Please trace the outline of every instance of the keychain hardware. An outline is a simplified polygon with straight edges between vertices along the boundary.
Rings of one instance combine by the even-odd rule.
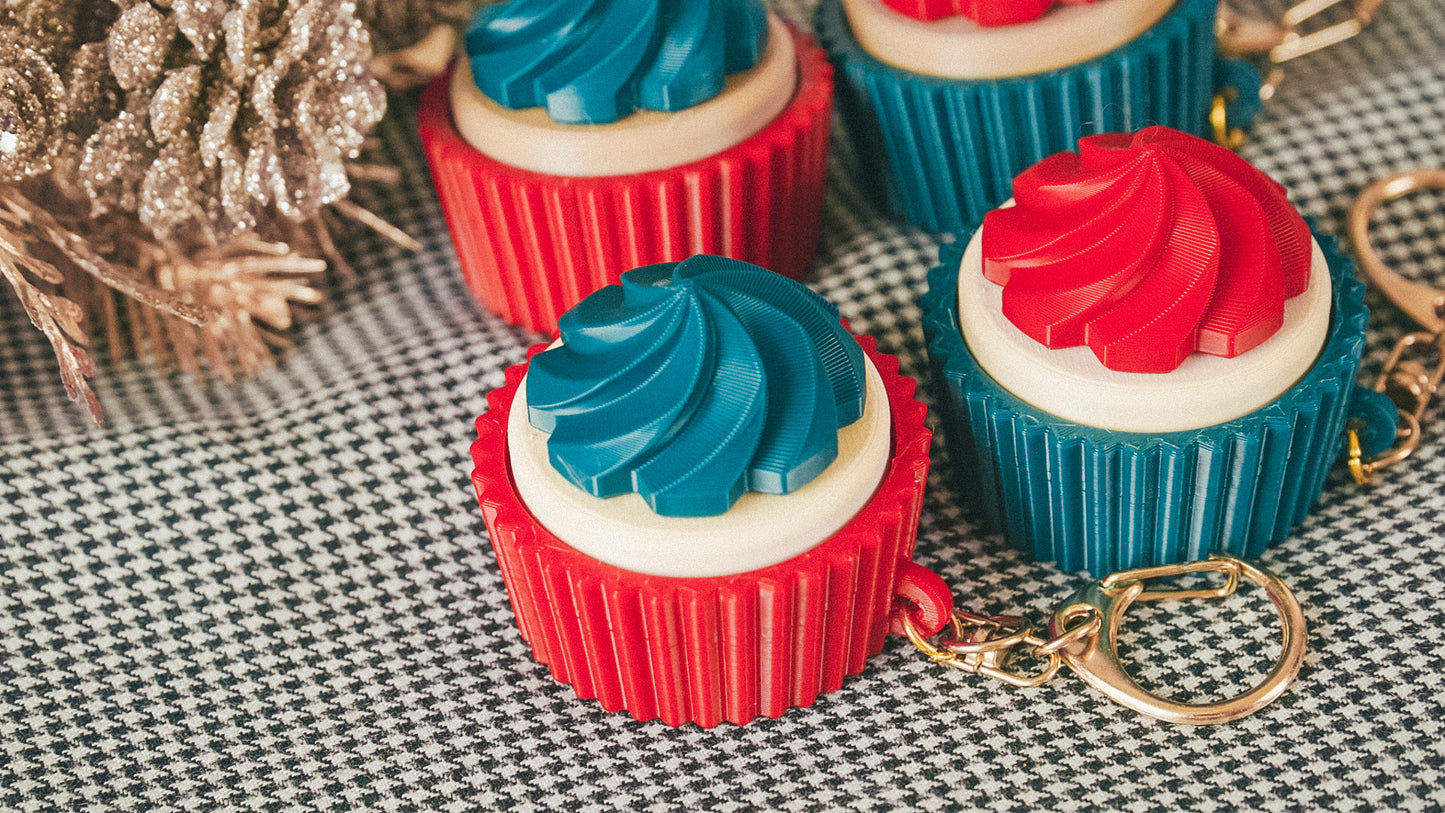
[[[1353,0],[1350,18],[1307,33],[1301,33],[1301,27],[1330,8],[1341,4],[1345,0],[1304,0],[1284,11],[1278,23],[1246,17],[1226,4],[1221,4],[1216,21],[1216,30],[1221,54],[1227,57],[1265,55],[1271,65],[1260,91],[1260,99],[1271,99],[1283,77],[1282,64],[1348,40],[1358,35],[1368,26],[1384,0]]]
[[[1238,96],[1238,89],[1231,87],[1227,87],[1214,95],[1209,118],[1214,142],[1231,150],[1236,150],[1244,144],[1245,138],[1243,128],[1229,126],[1228,107]]]
[[[1306,23],[1345,0],[1303,0],[1285,11],[1278,22],[1247,17],[1223,2],[1218,8],[1215,27],[1220,55],[1228,59],[1262,55],[1268,64],[1258,90],[1259,101],[1268,101],[1275,95],[1285,75],[1283,65],[1292,60],[1348,40],[1359,34],[1368,26],[1384,0],[1353,0],[1350,18],[1307,33],[1300,31]],[[1209,118],[1215,142],[1231,149],[1237,149],[1245,141],[1242,129],[1230,125],[1225,110],[1234,99],[1231,87],[1215,94]]]
[[[1307,33],[1301,33],[1301,27],[1330,8],[1342,4],[1346,0],[1304,0],[1284,11],[1278,23],[1248,18],[1226,4],[1221,6],[1216,23],[1220,52],[1231,57],[1259,54],[1266,54],[1271,64],[1278,65],[1348,40],[1361,33],[1371,21],[1384,0],[1353,0],[1350,18]]]
[[[1398,409],[1401,424],[1393,447],[1369,460],[1363,459],[1357,425],[1348,427],[1348,465],[1357,483],[1369,484],[1375,472],[1408,458],[1420,444],[1422,419],[1445,374],[1445,291],[1404,278],[1387,266],[1369,240],[1370,215],[1384,203],[1423,189],[1445,189],[1445,170],[1415,170],[1394,174],[1369,186],[1357,197],[1348,215],[1347,229],[1366,279],[1404,313],[1426,330],[1407,334],[1396,342],[1372,388],[1389,396]]]
[[[1037,627],[1018,617],[1006,616],[985,617],[955,610],[949,622],[949,637],[935,645],[919,632],[904,612],[899,614],[910,641],[931,660],[966,672],[982,674],[1016,687],[1029,688],[1041,685],[1054,677],[1064,662],[1060,653],[1064,647],[1098,634],[1103,619],[1096,615],[1051,640],[1039,637]],[[1025,653],[1047,663],[1040,671],[1031,674],[1013,667],[1012,659],[1021,644],[1032,648]]]
[[[894,616],[911,642],[931,660],[966,672],[983,674],[1018,687],[1035,687],[1047,681],[1065,664],[1085,682],[1119,704],[1143,714],[1172,723],[1193,725],[1229,722],[1256,712],[1282,695],[1299,672],[1306,649],[1306,622],[1298,601],[1286,585],[1274,575],[1232,557],[1214,556],[1204,561],[1122,571],[1081,589],[1054,613],[1045,638],[1039,627],[1012,616],[985,617],[955,610],[944,631],[930,639],[915,628],[908,606],[900,606]],[[1242,577],[1263,589],[1282,619],[1282,654],[1262,683],[1243,694],[1223,701],[1199,704],[1182,703],[1158,696],[1140,686],[1124,669],[1117,647],[1117,637],[1128,608],[1136,602],[1224,598],[1234,593]],[[1212,573],[1224,576],[1224,583],[1217,587],[1193,590],[1148,590],[1146,581],[1196,573]],[[1019,655],[1045,662],[1041,670],[1031,673],[1015,666],[1014,660]]]

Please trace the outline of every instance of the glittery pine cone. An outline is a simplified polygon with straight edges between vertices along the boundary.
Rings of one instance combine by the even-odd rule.
[[[406,235],[348,199],[352,179],[383,181],[396,176],[392,168],[357,162],[364,140],[385,111],[384,87],[373,77],[370,33],[352,0],[0,0],[0,289],[10,288],[54,348],[67,391],[100,421],[100,407],[87,382],[94,371],[85,314],[104,323],[113,353],[121,346],[117,300],[125,304],[137,353],[149,347],[158,361],[200,374],[203,358],[212,374],[251,373],[270,365],[271,330],[286,330],[294,308],[322,301],[314,280],[330,266],[345,271],[346,264],[330,233],[336,215],[368,226],[404,246],[415,245]],[[385,0],[369,0],[397,24],[405,22]],[[447,5],[443,0],[408,0],[407,9]]]
[[[65,121],[64,87],[59,77],[46,60],[19,29],[0,25],[0,182],[12,183],[49,171]]]
[[[385,112],[385,93],[366,68],[371,53],[368,33],[355,14],[355,2],[251,0],[223,4],[214,0],[173,0],[169,15],[144,2],[129,6],[110,29],[107,46],[109,72],[124,93],[123,109],[87,135],[76,172],[96,211],[131,211],[164,242],[213,245],[280,220],[298,223],[315,218],[323,207],[344,199],[351,189],[346,162],[358,156],[365,136]],[[189,48],[173,48],[178,33]],[[106,77],[92,76],[88,85],[97,86]]]

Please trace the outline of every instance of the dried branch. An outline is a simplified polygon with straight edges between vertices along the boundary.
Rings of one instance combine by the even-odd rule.
[[[52,347],[59,365],[62,380],[70,399],[84,403],[97,425],[103,422],[99,401],[89,386],[87,379],[95,373],[94,363],[87,349],[86,335],[80,324],[83,312],[77,304],[62,296],[46,294],[30,282],[25,272],[29,270],[49,282],[59,273],[54,267],[36,260],[23,252],[15,251],[14,247],[23,243],[11,233],[0,227],[0,273],[15,292],[31,321],[46,337]]]

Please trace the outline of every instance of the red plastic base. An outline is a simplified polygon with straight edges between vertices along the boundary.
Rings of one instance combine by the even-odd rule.
[[[710,728],[725,720],[741,724],[758,716],[777,717],[791,706],[809,706],[820,694],[838,689],[845,676],[861,672],[867,657],[883,648],[901,565],[911,562],[928,469],[930,432],[924,424],[925,406],[914,398],[914,381],[900,375],[896,358],[878,352],[872,338],[860,336],[859,342],[883,378],[893,416],[893,447],[888,470],[872,500],[848,524],[812,550],[784,562],[750,572],[715,578],[670,578],[636,573],[599,562],[561,542],[531,517],[513,487],[507,461],[505,429],[512,400],[526,367],[518,364],[507,371],[506,384],[488,396],[490,411],[477,420],[473,481],[523,638],[558,680],[571,684],[581,698],[597,698],[608,711],[624,709],[639,720],[657,718],[674,727],[689,722]]]
[[[551,176],[514,168],[494,160],[469,146],[452,125],[448,95],[450,71],[436,79],[423,95],[418,116],[420,134],[463,273],[474,296],[489,310],[512,323],[551,335],[561,314],[594,290],[617,281],[621,273],[642,265],[680,260],[697,253],[718,254],[748,261],[796,279],[804,276],[812,262],[820,224],[827,165],[833,75],[825,54],[811,38],[793,29],[799,68],[799,87],[790,105],[762,131],[718,155],[677,167],[639,174],[590,178]]]

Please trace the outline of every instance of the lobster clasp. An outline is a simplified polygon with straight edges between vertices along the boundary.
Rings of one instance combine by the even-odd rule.
[[[1370,215],[1384,203],[1424,189],[1445,189],[1445,169],[1427,169],[1398,173],[1377,181],[1363,191],[1352,205],[1348,218],[1348,231],[1365,275],[1371,283],[1426,331],[1434,335],[1445,331],[1445,292],[1423,283],[1408,280],[1388,267],[1375,250],[1369,238]]]
[[[1146,715],[1177,724],[1215,724],[1239,719],[1259,710],[1281,696],[1298,673],[1306,650],[1306,623],[1300,605],[1288,587],[1275,576],[1232,557],[1215,556],[1206,561],[1139,569],[1114,574],[1082,589],[1060,607],[1051,620],[1051,634],[1057,638],[1067,635],[1072,628],[1095,618],[1102,619],[1096,635],[1079,637],[1060,650],[1061,659],[1085,682],[1119,704]],[[1117,635],[1127,611],[1134,602],[1226,597],[1234,592],[1241,577],[1263,588],[1281,616],[1283,635],[1281,655],[1263,682],[1244,694],[1224,701],[1200,704],[1183,703],[1160,697],[1141,687],[1124,669],[1117,650]],[[1147,591],[1145,580],[1201,572],[1214,572],[1226,577],[1221,587],[1201,590]]]
[[[1376,470],[1406,459],[1419,444],[1421,435],[1420,423],[1445,374],[1445,292],[1425,283],[1407,279],[1389,267],[1372,245],[1369,234],[1371,214],[1384,203],[1423,189],[1445,189],[1445,169],[1428,169],[1398,173],[1382,179],[1366,188],[1354,202],[1349,212],[1347,228],[1362,270],[1368,281],[1424,330],[1406,335],[1397,342],[1374,384],[1374,389],[1389,396],[1399,409],[1400,425],[1395,446],[1367,462],[1356,448],[1358,438],[1350,434],[1349,465],[1358,483],[1367,484]]]

